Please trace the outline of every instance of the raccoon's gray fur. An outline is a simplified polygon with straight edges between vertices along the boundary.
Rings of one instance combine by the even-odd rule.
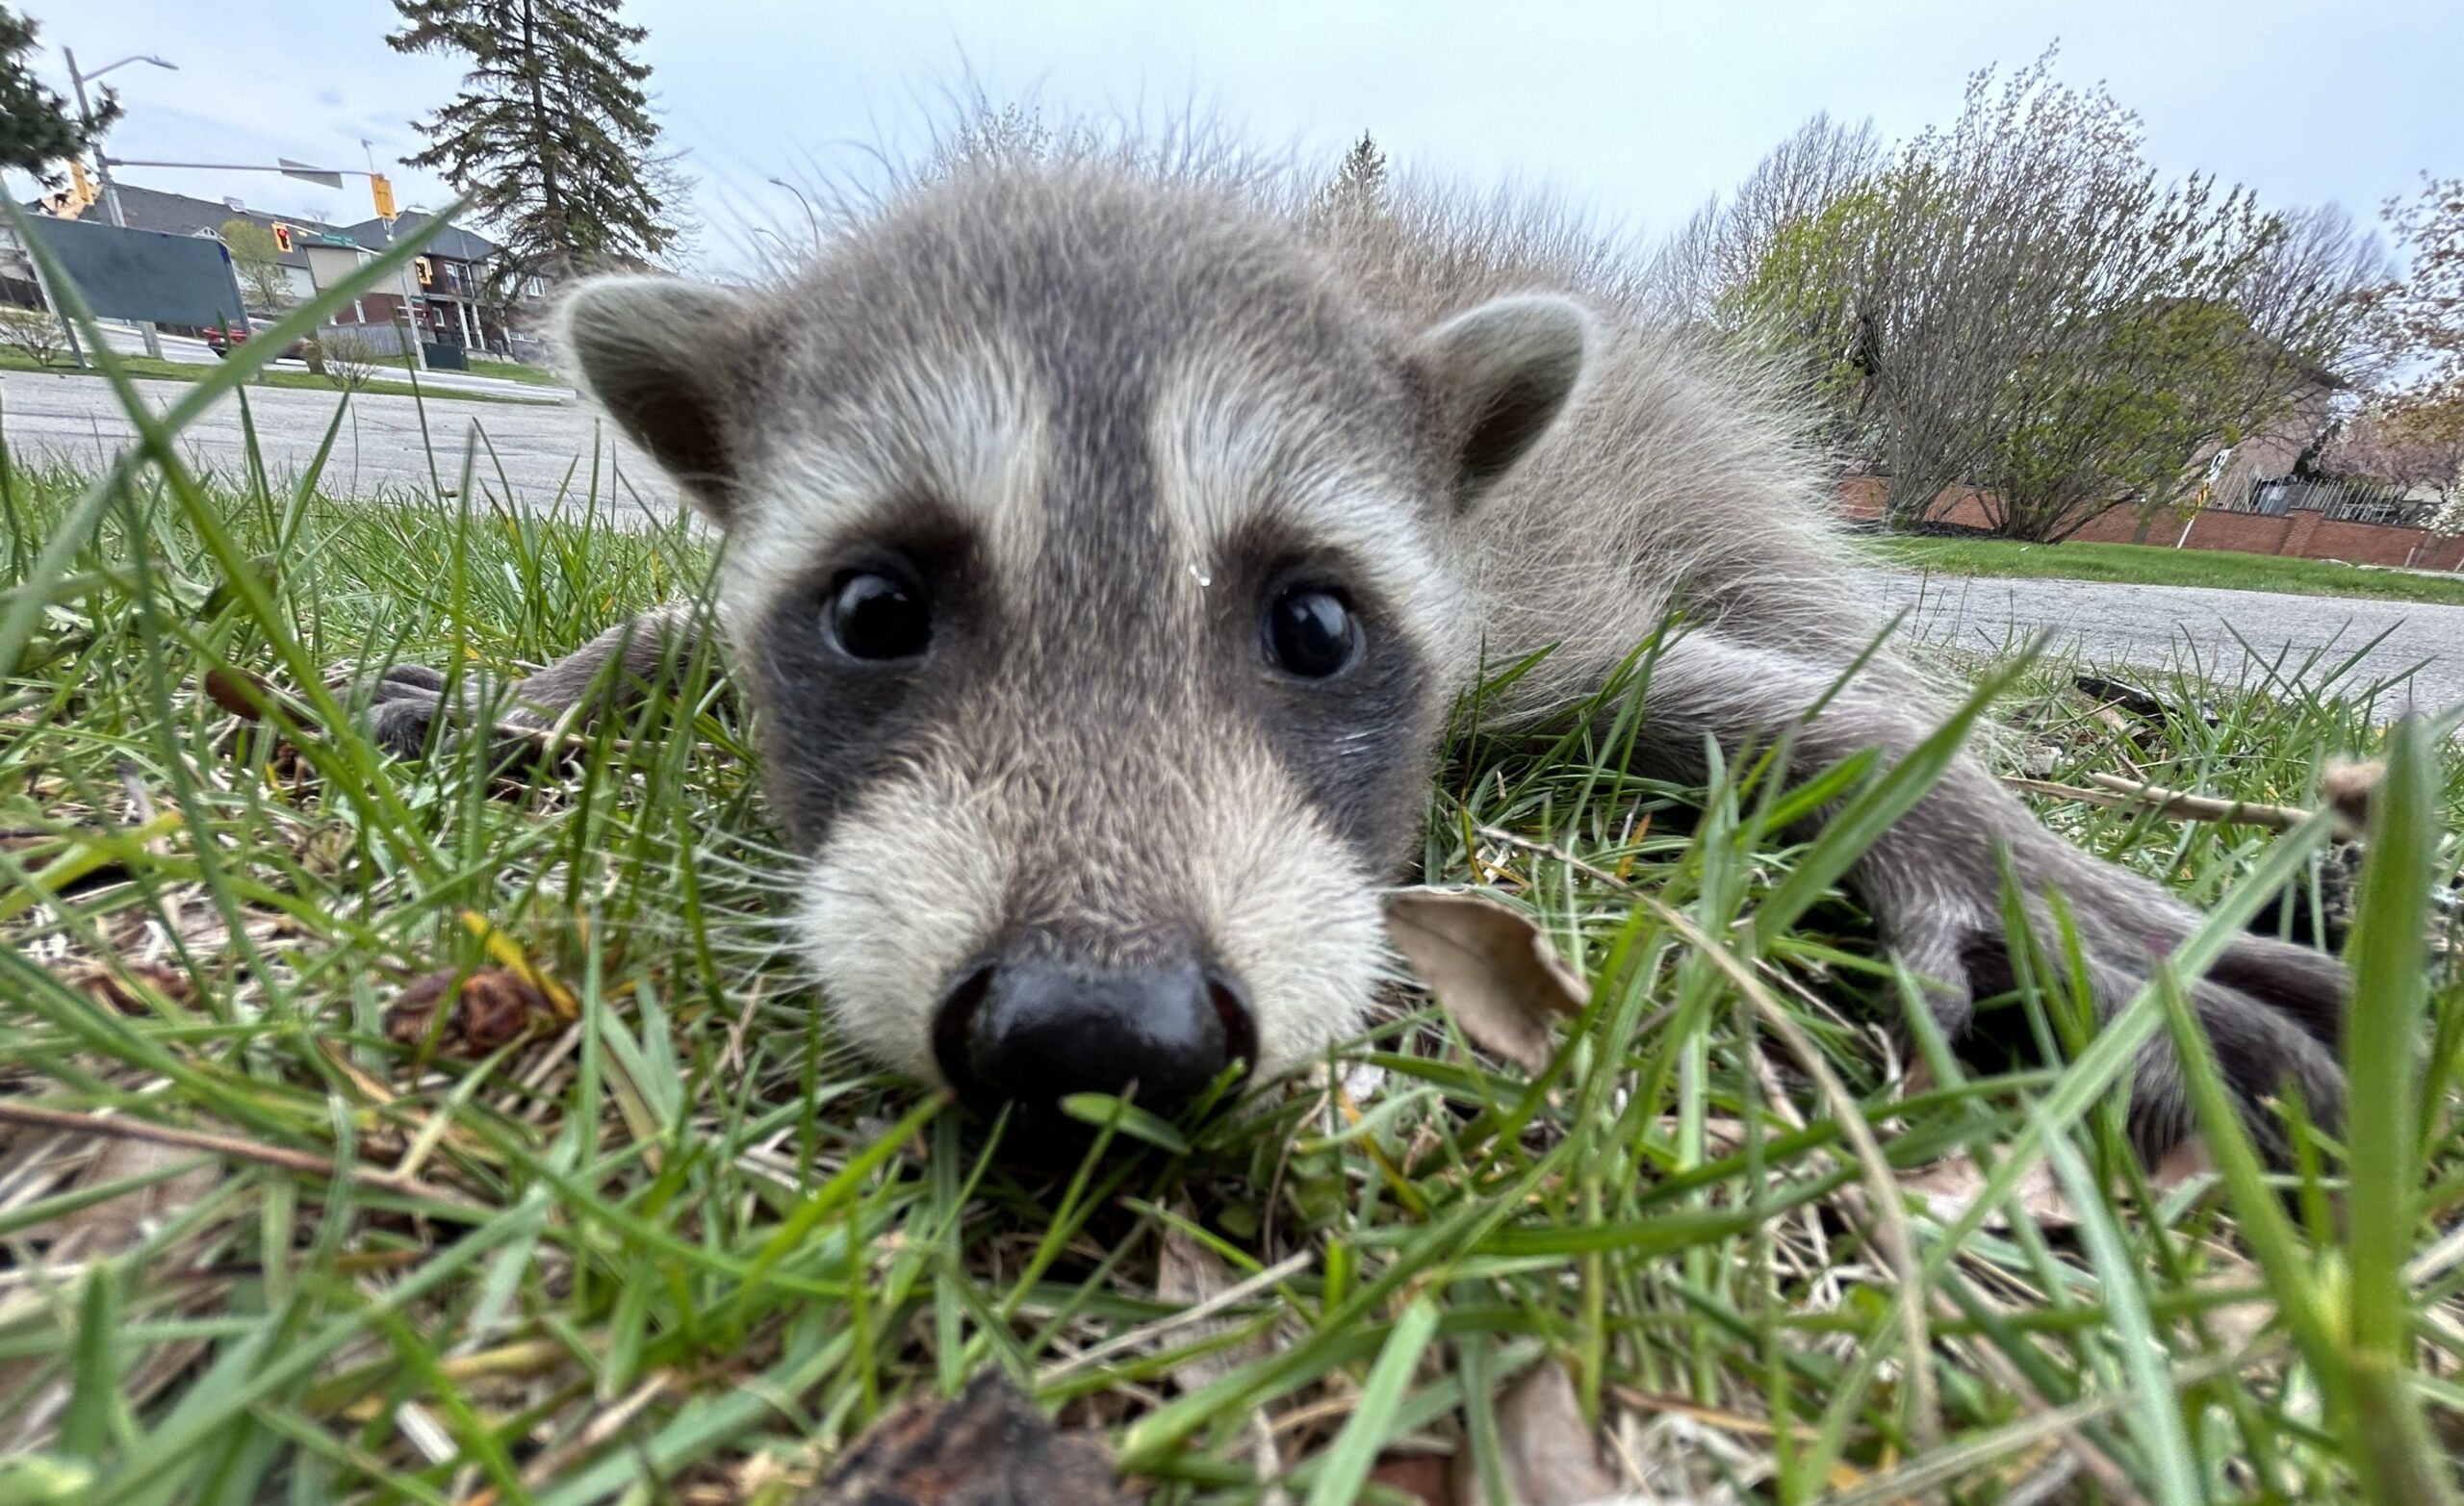
[[[802,937],[845,1038],[926,1080],[965,1073],[974,1010],[1015,1008],[1074,1022],[1007,1091],[1106,1085],[1105,1030],[1140,1034],[1155,986],[1195,1000],[1211,1047],[1271,1072],[1355,1030],[1385,956],[1375,893],[1414,848],[1445,711],[1481,674],[1550,650],[1491,711],[1540,718],[1583,701],[1675,613],[1683,620],[1650,665],[1642,754],[1661,773],[1701,773],[1707,740],[1730,751],[1786,732],[1806,773],[1868,747],[1903,755],[1940,723],[1920,677],[1885,655],[1830,694],[1881,630],[1835,537],[1819,474],[1757,374],[1656,329],[1545,228],[1411,198],[1373,212],[1276,209],[1272,195],[1086,164],[972,166],[882,206],[792,280],[748,294],[646,277],[587,283],[566,302],[561,336],[590,391],[727,532],[715,598],[735,676],[756,710],[775,808],[807,855]],[[1956,1034],[1975,994],[2007,986],[1999,854],[2034,897],[2059,890],[2074,918],[2101,1009],[2118,1008],[2197,919],[2176,897],[2051,836],[1976,763],[1963,758],[1851,875],[1889,947],[1933,986],[1940,1022]],[[2312,951],[2238,939],[2194,993],[2226,1073],[2253,1103],[2291,1080],[2318,1116],[2337,1114],[2342,969]],[[1319,612],[1318,587],[1352,608],[1359,657],[1330,678],[1300,679],[1270,663],[1261,614]],[[917,658],[860,662],[846,648],[847,596],[886,570],[929,610],[930,645]],[[519,687],[543,716],[571,707],[620,651],[647,671],[690,620],[674,612],[610,634]],[[2192,1128],[2170,1054],[2158,1044],[2139,1063],[2132,1124],[2152,1153]],[[433,679],[406,674],[380,687],[379,733],[416,746],[437,710]],[[1027,1004],[984,999],[1034,969]],[[1337,616],[1289,628],[1322,648]]]

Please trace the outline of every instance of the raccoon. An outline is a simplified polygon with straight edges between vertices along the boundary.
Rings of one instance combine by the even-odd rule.
[[[841,1035],[888,1066],[1033,1116],[1073,1090],[1125,1091],[1169,1111],[1245,1065],[1257,1078],[1307,1059],[1360,1027],[1386,959],[1378,896],[1416,847],[1448,708],[1486,673],[1537,656],[1486,711],[1540,723],[1586,701],[1654,635],[1637,758],[1674,778],[1784,733],[1802,772],[1869,750],[1908,754],[1944,715],[1920,676],[1886,653],[1808,453],[1771,382],[1658,324],[1550,227],[1426,199],[1337,216],[1261,192],[1093,163],[968,166],[878,207],[797,275],[752,293],[633,274],[583,283],[563,302],[558,333],[587,390],[724,532],[714,608],[733,677],[755,710],[768,796],[804,859],[798,934]],[[1851,873],[1886,946],[1924,981],[1947,1034],[2011,980],[2000,900],[2006,860],[2041,929],[2057,892],[2073,919],[2099,1010],[2115,1010],[2198,919],[2175,895],[2066,845],[1964,756]],[[2247,936],[2191,988],[2225,1073],[2252,1104],[2291,1082],[2316,1115],[2337,1115],[2343,969],[2310,950]],[[614,630],[514,688],[535,721],[672,658],[694,618],[673,609]],[[2192,1132],[2174,1059],[2160,1040],[2137,1063],[2130,1126],[2151,1156]],[[375,730],[391,747],[417,749],[445,709],[435,676],[406,666],[376,686]]]

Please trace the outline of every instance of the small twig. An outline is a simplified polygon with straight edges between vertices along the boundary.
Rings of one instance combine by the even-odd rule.
[[[2005,786],[2018,791],[2116,808],[2145,807],[2154,815],[2169,819],[2261,827],[2275,830],[2288,830],[2312,818],[2316,812],[2301,807],[2219,799],[2102,773],[2091,773],[2088,777],[2102,787],[2094,789],[2014,776],[2002,777]]]
[[[1312,1257],[1305,1250],[1268,1267],[1182,1311],[1109,1339],[1045,1368],[1037,1378],[1040,1388],[1122,1352],[1139,1346],[1174,1330],[1196,1323],[1298,1273],[1308,1265]]]
[[[220,1155],[334,1180],[343,1176],[332,1161],[310,1154],[235,1137],[186,1130],[125,1116],[89,1114],[0,1099],[0,1121],[49,1128],[66,1132],[137,1139]],[[467,1207],[475,1207],[457,1193],[418,1180],[379,1170],[355,1167],[347,1174],[350,1181],[402,1195]]]
[[[1562,863],[1595,880],[1621,891],[1633,892],[1633,886],[1630,881],[1577,856],[1558,846],[1486,825],[1477,825],[1473,829],[1477,834],[1490,840],[1509,845]]]

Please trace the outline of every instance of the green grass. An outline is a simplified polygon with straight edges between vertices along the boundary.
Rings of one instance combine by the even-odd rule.
[[[2269,1184],[2224,1110],[2208,1121],[2220,1170],[2153,1193],[2110,1127],[2122,1024],[2066,1066],[1963,1065],[1918,1030],[1930,1084],[1892,1067],[1909,980],[1877,963],[1869,926],[1820,881],[1851,856],[1854,821],[1809,844],[1780,840],[1749,769],[1695,789],[1635,779],[1607,736],[1458,740],[1431,795],[1423,861],[1432,881],[1480,883],[1535,918],[1594,988],[1540,1081],[1478,1054],[1416,993],[1251,1113],[1049,1173],[988,1158],[984,1130],[837,1046],[788,952],[797,875],[756,793],[747,729],[706,664],[532,781],[493,781],[475,743],[420,762],[379,756],[320,688],[340,658],[503,669],[551,657],[706,575],[696,534],[610,527],[599,490],[540,517],[424,496],[338,499],[307,477],[193,477],[163,435],[159,467],[0,472],[0,1477],[20,1501],[792,1501],[885,1410],[999,1366],[1066,1424],[1097,1428],[1160,1502],[1387,1499],[1377,1469],[1419,1449],[1460,1452],[1473,1479],[1501,1480],[1525,1433],[1501,1396],[1544,1361],[1565,1367],[1578,1411],[1662,1498],[2430,1502],[2464,1413],[2464,1264],[2444,1234],[2464,1211],[2464,987],[2419,962],[2427,889],[2454,881],[2464,766],[2338,692],[2179,696],[2210,713],[2114,724],[2040,665],[1996,703],[1998,757],[2063,783],[2127,764],[2162,782],[2256,802],[2312,804],[2326,755],[2385,750],[2395,761],[2355,942],[2372,1027],[2356,1034],[2356,1168],[2327,1145],[2291,1184]],[[2088,848],[2228,907],[2309,869],[2308,840],[2049,803],[2043,813]],[[470,1061],[388,1032],[387,1007],[410,978],[513,955],[571,1002],[514,1045]],[[2079,1218],[2057,1220],[2039,1191],[1965,1213],[1907,1206],[1912,1289],[1875,1232],[1888,1178],[1969,1151],[2006,1187],[2058,1179]],[[1215,1325],[1156,1329],[1165,1242],[1242,1275],[1280,1270]],[[203,1133],[217,1153],[131,1154],[5,1114],[25,1104]],[[246,671],[300,707],[243,724],[202,688],[212,672]],[[2129,1014],[2138,1038],[2176,1028],[2202,1089],[2203,1037],[2156,996]],[[2007,1002],[2022,1033],[2062,1039],[2060,988]],[[86,1210],[143,1187],[156,1216],[113,1238]]]
[[[551,370],[525,363],[473,355],[467,357],[470,373],[542,386],[565,386],[565,380]]]
[[[529,404],[537,399],[459,390],[424,384],[415,388],[410,381],[380,378],[366,383],[358,391],[371,396],[418,396],[430,401],[463,401]],[[132,377],[196,383],[207,379],[220,366],[122,355],[118,359],[124,373]],[[263,370],[254,374],[247,385],[329,392],[338,391],[329,379],[305,370]],[[89,375],[64,362],[46,367],[20,350],[0,346],[0,370],[38,372],[62,376]]]
[[[2001,540],[1890,537],[1862,540],[1860,544],[1883,564],[1953,575],[2039,577],[2144,584],[2202,586],[2316,596],[2464,604],[2464,574],[2431,574],[2354,566],[2326,561],[2151,546],[2074,543],[2033,545]]]

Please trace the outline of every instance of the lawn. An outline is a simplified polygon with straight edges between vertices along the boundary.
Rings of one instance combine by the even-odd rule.
[[[415,388],[410,381],[377,378],[358,389],[363,394],[381,396],[418,396],[424,400],[526,403],[534,399],[459,390],[424,383]],[[154,359],[140,355],[118,355],[120,367],[129,376],[192,383],[206,380],[220,366]],[[327,378],[303,370],[264,369],[250,376],[251,385],[329,392],[340,391]],[[41,372],[64,376],[85,375],[70,365],[42,365],[20,350],[0,345],[0,370]]]
[[[2240,1156],[2239,1120],[2209,1104],[2219,1171],[2142,1167],[2117,1133],[2128,1029],[2175,1029],[2161,990],[2088,1043],[2055,967],[1994,1010],[2037,1054],[1950,1053],[1850,903],[1822,899],[1784,927],[1750,923],[1798,874],[1851,855],[1854,830],[1785,841],[1753,765],[1699,789],[1636,779],[1604,738],[1458,738],[1429,797],[1425,878],[1482,888],[1530,918],[1589,988],[1537,1075],[1502,1060],[1409,986],[1368,1032],[1233,1118],[1175,1126],[1114,1113],[1112,1140],[1074,1168],[1013,1164],[989,1128],[841,1049],[789,955],[798,873],[755,789],[746,726],[709,669],[514,779],[492,778],[482,739],[400,761],[371,749],[321,687],[337,659],[514,669],[703,581],[709,560],[693,532],[618,529],[587,493],[553,517],[483,511],[465,499],[328,498],[310,474],[240,491],[201,484],[169,470],[0,474],[0,1438],[4,1500],[786,1503],[892,1409],[998,1372],[1165,1502],[1483,1500],[1605,1438],[1591,1487],[1675,1500],[2334,1501],[2429,1455],[2407,1417],[2464,1428],[2464,1260],[2446,1231],[2464,1210],[2463,991],[2444,959],[2421,1020],[2426,884],[2455,879],[2464,765],[2328,688],[2287,700],[2164,688],[2189,712],[2137,716],[2082,701],[2063,665],[2037,666],[1992,707],[1998,759],[2054,786],[2119,769],[2226,799],[2314,806],[2329,754],[2394,752],[2398,763],[2360,899],[2356,1102],[2389,1154],[2350,1166],[2331,1141],[2275,1185]],[[2043,813],[2078,841],[2215,906],[2320,889],[2323,817],[2284,835],[2046,799]],[[437,974],[485,977],[495,1010],[422,1008]]]
[[[1860,541],[1876,559],[1892,566],[1956,575],[2045,577],[2143,584],[2202,586],[2293,594],[2464,604],[2464,574],[2412,573],[2315,560],[2152,546],[2075,543],[2033,545],[2001,540],[1890,537]]]
[[[552,386],[565,385],[565,379],[546,369],[520,362],[472,355],[467,357],[469,370],[472,374],[521,382],[533,385]]]

